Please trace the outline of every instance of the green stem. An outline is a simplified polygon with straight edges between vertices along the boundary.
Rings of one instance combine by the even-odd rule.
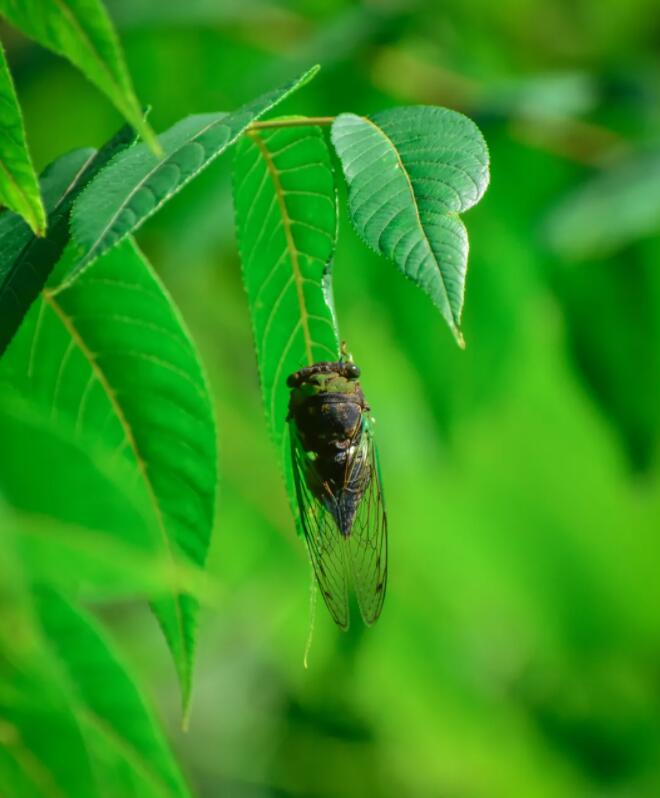
[[[336,117],[309,117],[293,119],[286,119],[265,121],[252,123],[248,128],[248,132],[251,130],[286,127],[313,126],[330,126]]]

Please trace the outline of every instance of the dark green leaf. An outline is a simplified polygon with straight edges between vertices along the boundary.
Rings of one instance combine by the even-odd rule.
[[[399,269],[429,295],[447,322],[460,345],[464,343],[460,330],[468,252],[467,232],[458,215],[478,202],[489,183],[488,154],[485,142],[476,125],[469,118],[450,110],[427,106],[390,109],[367,118],[343,113],[333,123],[332,136],[349,188],[349,208],[356,230],[369,246],[395,263]]]
[[[120,44],[109,17],[101,0],[0,0],[0,12],[26,35],[58,54],[64,56],[83,72],[88,79],[104,92],[131,125],[143,136],[150,146],[155,147],[155,135],[145,120],[139,103],[135,95]]]
[[[142,144],[121,156],[93,182],[76,203],[72,216],[72,234],[82,250],[79,260],[72,269],[70,280],[94,260],[135,230],[164,203],[212,161],[234,143],[249,125],[310,80],[318,70],[314,67],[300,77],[228,114],[219,113],[191,116],[180,121],[159,138],[164,154],[162,158],[157,158]]]
[[[30,226],[36,235],[44,235],[46,228],[46,217],[40,194],[39,187],[25,139],[22,116],[3,49],[0,44],[0,108],[2,109],[0,117],[0,202],[23,217]]]
[[[119,152],[135,140],[132,130],[126,126],[98,152],[90,149],[77,150],[58,159],[44,172],[41,183],[43,196],[48,218],[48,235],[42,239],[36,237],[18,216],[7,212],[0,217],[0,355],[4,352],[29,308],[36,299],[61,255],[69,238],[69,214],[72,202],[85,185]]]

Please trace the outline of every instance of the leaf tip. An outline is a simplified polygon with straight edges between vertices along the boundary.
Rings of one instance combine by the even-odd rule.
[[[145,127],[142,133],[145,142],[153,154],[159,159],[163,157],[164,151],[160,142],[153,130],[148,126]]]
[[[37,220],[30,222],[30,226],[36,236],[40,238],[44,238],[47,233],[47,224],[45,219],[43,220]]]
[[[190,702],[188,698],[187,702],[183,708],[183,710],[180,727],[182,732],[186,734],[189,732],[190,726],[190,717],[191,711]]]
[[[300,82],[300,85],[304,85],[311,81],[317,75],[321,68],[321,64],[316,64],[309,68],[303,75]]]

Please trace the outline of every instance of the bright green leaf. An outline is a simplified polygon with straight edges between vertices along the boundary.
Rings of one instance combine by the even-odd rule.
[[[0,44],[0,202],[23,217],[30,226],[36,235],[44,235],[46,230],[46,216],[40,195],[39,186],[30,157],[25,137],[21,112],[3,49]]]
[[[165,156],[157,158],[142,144],[116,159],[89,187],[76,202],[72,216],[72,234],[82,250],[79,261],[74,265],[70,279],[74,279],[81,270],[136,229],[189,181],[233,143],[249,125],[311,79],[319,68],[313,68],[297,79],[252,101],[236,111],[226,114],[219,113],[191,116],[180,121],[159,138]]]
[[[115,755],[128,766],[148,793],[166,798],[170,796],[189,796],[188,792],[170,751],[151,713],[126,669],[92,620],[53,590],[41,588],[35,592],[35,609],[49,646],[60,662],[73,706],[83,725],[95,729],[105,740],[105,751],[114,750]]]
[[[130,127],[125,127],[96,153],[93,149],[81,149],[62,156],[47,168],[41,178],[42,193],[48,217],[48,235],[42,239],[35,236],[21,218],[9,212],[0,215],[0,355],[4,352],[29,308],[39,294],[60,257],[69,238],[69,214],[72,202],[81,190],[115,155],[134,141],[134,135]]]
[[[131,125],[139,132],[152,148],[157,148],[156,139],[152,130],[145,120],[131,82],[119,41],[107,12],[101,0],[0,0],[0,13],[25,34],[45,47],[66,58],[83,72],[88,79],[104,92]]]
[[[253,131],[239,143],[234,163],[234,197],[240,254],[252,323],[267,421],[281,457],[288,401],[287,376],[295,370],[318,361],[339,359],[339,341],[333,307],[329,272],[335,248],[337,223],[335,186],[328,149],[320,129],[316,127],[291,127]]]
[[[463,303],[468,252],[467,232],[458,215],[478,202],[488,185],[489,178],[487,146],[477,126],[468,118],[456,112],[442,108],[418,106],[388,110],[367,118],[343,113],[333,123],[332,136],[349,188],[349,210],[357,232],[370,247],[396,264],[399,269],[429,295],[449,325],[459,344],[463,345],[460,324]]]
[[[98,262],[96,266],[68,288],[47,289],[28,315],[6,358],[6,366],[21,389],[48,410],[52,419],[79,441],[97,442],[127,463],[154,516],[162,538],[175,561],[181,554],[196,566],[204,564],[213,522],[216,479],[215,430],[211,404],[198,356],[173,303],[134,243],[129,240]],[[185,707],[189,697],[195,638],[196,603],[190,596],[174,594],[154,606],[174,656],[183,690]]]

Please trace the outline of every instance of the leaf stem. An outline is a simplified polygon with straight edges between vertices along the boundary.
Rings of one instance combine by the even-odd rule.
[[[279,119],[260,122],[254,122],[248,127],[248,131],[262,129],[286,127],[315,126],[327,126],[331,125],[335,118],[334,116],[326,116],[324,117],[310,117],[286,119]]]

